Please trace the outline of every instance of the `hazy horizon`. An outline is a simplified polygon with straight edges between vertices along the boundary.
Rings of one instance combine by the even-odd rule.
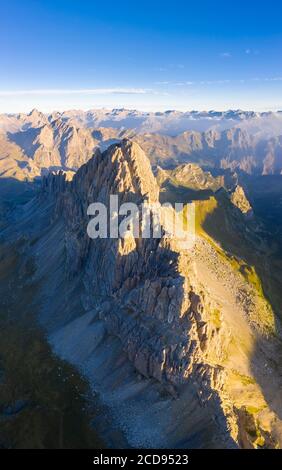
[[[85,107],[59,107],[43,109],[42,107],[34,106],[28,106],[25,110],[11,111],[8,110],[4,111],[0,111],[0,114],[9,115],[25,114],[27,115],[31,113],[35,110],[44,114],[61,113],[74,111],[89,112],[97,110],[101,110],[111,111],[115,110],[134,111],[142,113],[164,113],[169,112],[190,113],[194,112],[205,113],[217,112],[221,113],[228,112],[239,112],[274,113],[281,113],[282,109],[278,107],[275,109],[267,108],[263,109],[239,108],[228,108],[224,109],[218,108],[202,108],[204,109],[196,108],[169,108],[164,106],[156,109],[151,109],[121,106],[117,106],[113,107],[93,104]]]

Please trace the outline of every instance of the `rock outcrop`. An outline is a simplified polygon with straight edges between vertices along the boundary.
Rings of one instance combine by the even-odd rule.
[[[167,171],[167,178],[171,180],[173,184],[174,183],[190,189],[198,191],[201,190],[210,190],[215,191],[224,186],[224,177],[222,176],[213,177],[209,171],[205,171],[198,165],[194,163],[188,163],[177,166],[173,171]]]
[[[231,202],[244,214],[250,216],[253,212],[250,203],[247,198],[244,190],[242,186],[238,185],[237,185],[233,192],[231,194]]]

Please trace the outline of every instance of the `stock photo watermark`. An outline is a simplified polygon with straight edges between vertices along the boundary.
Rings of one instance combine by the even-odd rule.
[[[111,195],[108,206],[101,202],[95,202],[88,205],[87,214],[92,217],[88,224],[87,229],[88,236],[92,239],[115,239],[140,238],[147,239],[152,238],[157,239],[164,238],[173,239],[183,249],[190,249],[194,246],[195,238],[195,204],[192,202],[187,204],[179,203],[172,204],[168,203],[162,204],[158,202],[151,203],[146,200],[142,203],[138,204],[131,202],[126,202],[119,204],[119,195]]]

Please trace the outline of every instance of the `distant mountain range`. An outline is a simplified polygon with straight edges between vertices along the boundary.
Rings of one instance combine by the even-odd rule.
[[[55,112],[47,115],[35,110],[28,114],[0,115],[0,177],[22,179],[33,179],[54,170],[75,171],[92,157],[95,148],[106,149],[110,144],[118,142],[125,137],[135,140],[145,150],[153,165],[159,165],[166,168],[173,167],[180,163],[194,162],[206,167],[222,169],[240,170],[250,174],[280,174],[282,170],[282,113],[261,113],[237,111],[215,112],[186,112],[168,111],[161,113],[146,113],[133,110],[115,109],[110,111],[103,110]]]
[[[247,123],[251,121],[255,126],[261,127],[263,122],[264,127],[269,123],[272,132],[274,127],[281,130],[282,115],[282,111],[274,112],[266,112],[260,113],[252,111],[233,110],[223,111],[192,111],[182,112],[174,110],[168,110],[164,112],[145,112],[120,108],[122,109],[94,109],[86,111],[78,110],[72,110],[61,112],[55,112],[48,114],[44,114],[35,109],[28,114],[4,114],[0,115],[0,129],[8,131],[24,130],[30,127],[40,127],[55,120],[60,119],[65,122],[71,122],[77,127],[91,128],[102,127],[120,129],[122,128],[131,129],[138,133],[155,132],[167,135],[177,135],[185,131],[190,130],[205,131],[211,129],[223,130],[234,126],[242,122]]]

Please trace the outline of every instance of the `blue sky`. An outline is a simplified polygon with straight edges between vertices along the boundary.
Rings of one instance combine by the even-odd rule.
[[[46,112],[54,109],[106,107],[126,107],[147,110],[188,109],[220,109],[235,108],[264,110],[282,109],[282,1],[202,1],[134,1],[40,0],[10,0],[0,5],[0,112],[28,111],[35,106]]]

